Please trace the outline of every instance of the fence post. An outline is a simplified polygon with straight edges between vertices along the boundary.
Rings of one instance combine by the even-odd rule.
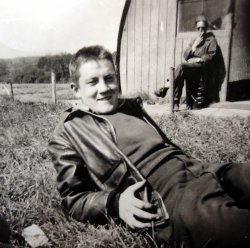
[[[14,100],[14,96],[13,85],[12,81],[9,81],[10,85],[11,97],[12,100]]]
[[[51,71],[51,77],[52,91],[52,101],[55,105],[56,103],[56,84],[55,75],[54,71]]]
[[[170,90],[169,88],[170,92],[170,110],[172,114],[174,111],[174,83],[175,73],[175,69],[174,67],[170,67]]]

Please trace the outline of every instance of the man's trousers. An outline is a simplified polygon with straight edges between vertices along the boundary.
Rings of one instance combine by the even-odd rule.
[[[190,159],[183,155],[179,155],[171,158],[149,175],[148,180],[154,189],[160,193],[170,216],[170,223],[156,230],[156,237],[159,242],[167,242],[171,241],[177,247],[193,248],[204,247],[218,248],[227,247],[243,248],[250,247],[250,164],[224,164],[212,165],[200,162],[194,159]]]

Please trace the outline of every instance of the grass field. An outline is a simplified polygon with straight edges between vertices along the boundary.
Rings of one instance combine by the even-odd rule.
[[[60,198],[55,187],[55,172],[50,162],[47,150],[47,142],[63,110],[69,106],[66,102],[55,105],[43,103],[27,103],[16,101],[12,101],[6,97],[0,96],[0,189],[0,201],[1,211],[10,225],[12,232],[11,242],[14,247],[28,247],[21,235],[23,229],[32,224],[36,224],[40,226],[50,240],[46,247],[106,247],[114,248],[123,247],[154,247],[148,236],[127,231],[111,222],[109,225],[98,227],[84,223],[80,223],[66,217],[60,208]],[[225,118],[221,119],[209,117],[199,117],[186,112],[182,112],[174,115],[157,117],[157,121],[170,138],[190,155],[208,162],[225,162],[229,161],[250,162],[249,146],[250,142],[250,119],[233,119]],[[36,92],[47,94],[45,87],[33,86]],[[21,95],[24,90],[17,87]],[[66,88],[62,87],[62,92]]]
[[[48,103],[52,101],[52,88],[51,84],[13,84],[14,99],[26,102],[30,101],[37,102],[43,102]],[[70,90],[70,85],[68,84],[57,84],[56,86],[56,90],[57,100],[61,101],[74,99],[74,97]],[[10,95],[10,85],[8,84],[0,84],[0,97],[3,96],[8,96],[9,93]]]

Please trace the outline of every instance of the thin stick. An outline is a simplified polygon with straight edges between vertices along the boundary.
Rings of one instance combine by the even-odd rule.
[[[173,114],[174,110],[174,87],[175,69],[174,67],[170,67],[170,90],[169,88],[170,94],[170,110]]]
[[[52,90],[52,101],[55,105],[56,103],[56,85],[55,78],[55,74],[52,70],[51,72],[51,76]]]

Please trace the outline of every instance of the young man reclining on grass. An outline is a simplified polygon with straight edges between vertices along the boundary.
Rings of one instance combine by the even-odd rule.
[[[178,247],[250,247],[250,164],[207,164],[190,157],[168,139],[160,129],[141,107],[140,99],[119,99],[119,87],[111,53],[100,46],[82,48],[74,56],[70,64],[71,86],[76,96],[81,98],[81,104],[77,107],[73,107],[67,110],[49,142],[49,149],[57,174],[58,188],[62,198],[62,205],[67,210],[69,215],[81,221],[100,224],[107,223],[112,218],[121,220],[130,228],[138,230],[144,229],[153,230],[154,236],[158,244],[171,243]]]

